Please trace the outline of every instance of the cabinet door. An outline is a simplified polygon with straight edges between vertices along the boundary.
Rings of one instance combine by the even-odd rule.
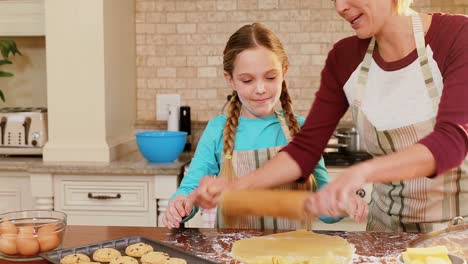
[[[136,226],[156,226],[156,206],[153,189],[154,182],[152,177],[124,175],[126,176],[112,176],[88,175],[84,176],[72,175],[63,175],[54,177],[55,209],[67,213],[69,224],[82,225]]]
[[[33,209],[34,207],[33,197],[31,196],[29,176],[24,174],[11,172],[12,173],[0,173],[0,213],[21,210]]]

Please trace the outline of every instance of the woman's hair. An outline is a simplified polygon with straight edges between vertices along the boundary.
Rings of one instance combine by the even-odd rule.
[[[396,8],[397,14],[402,15],[408,15],[414,12],[410,7],[413,1],[414,0],[396,0]]]
[[[283,72],[287,69],[289,62],[286,52],[278,36],[272,31],[260,23],[254,23],[242,27],[235,32],[229,39],[223,53],[223,63],[224,69],[232,78],[234,67],[234,63],[238,54],[248,49],[252,49],[261,46],[266,48],[275,53],[282,65]],[[242,105],[236,91],[233,92],[228,111],[226,124],[223,131],[224,143],[224,147],[223,151],[224,157],[224,161],[222,165],[220,175],[224,178],[229,181],[236,177],[232,162],[232,155],[234,148],[235,137],[241,111]],[[280,99],[285,118],[292,136],[293,136],[301,129],[298,121],[294,115],[291,103],[291,99],[288,92],[286,82],[283,80]]]

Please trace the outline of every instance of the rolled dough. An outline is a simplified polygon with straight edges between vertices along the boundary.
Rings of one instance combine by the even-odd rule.
[[[295,231],[257,237],[247,238],[236,241],[233,245],[231,253],[236,259],[244,263],[267,264],[321,264],[350,263],[355,250],[354,246],[344,239],[340,237],[320,234],[304,230],[299,230]]]

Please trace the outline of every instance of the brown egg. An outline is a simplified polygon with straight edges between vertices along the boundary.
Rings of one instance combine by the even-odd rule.
[[[40,235],[38,236],[38,240],[40,247],[40,251],[43,252],[52,250],[59,246],[60,242],[60,238],[59,238],[58,234],[48,234],[46,235]]]
[[[31,256],[36,254],[39,253],[40,249],[39,243],[37,239],[32,235],[26,234],[22,234],[18,236],[16,240],[16,246],[19,254],[26,256]]]
[[[35,234],[36,232],[36,230],[31,226],[22,226],[24,227],[19,227],[18,229],[18,233],[21,234]]]
[[[17,250],[16,241],[17,235],[15,234],[4,234],[0,236],[0,252],[1,252],[8,255],[12,255],[17,254]]]
[[[43,226],[38,229],[37,233],[40,234],[52,233],[56,231],[56,226],[52,224],[48,224]]]
[[[40,246],[40,251],[43,252],[52,250],[59,246],[60,242],[59,234],[57,233],[56,232],[56,226],[52,224],[48,225],[46,225],[38,229],[38,239]]]
[[[16,228],[15,224],[10,221],[6,220],[1,223],[0,224],[0,234],[16,234],[18,233],[18,229]]]

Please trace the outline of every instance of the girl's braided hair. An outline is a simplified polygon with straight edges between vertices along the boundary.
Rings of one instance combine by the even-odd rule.
[[[278,36],[272,31],[260,23],[253,23],[242,27],[235,32],[229,39],[223,53],[223,63],[224,71],[228,73],[232,78],[233,75],[234,63],[238,54],[245,50],[262,46],[272,51],[277,56],[280,61],[284,72],[288,68],[289,62],[286,52]],[[232,155],[234,148],[235,137],[241,111],[242,105],[236,91],[233,91],[228,110],[226,124],[223,131],[224,143],[224,147],[223,151],[224,157],[224,161],[221,170],[220,175],[229,181],[235,178],[235,173],[232,162]],[[299,123],[295,116],[292,108],[291,99],[288,92],[287,86],[285,81],[283,81],[280,99],[285,118],[292,136],[293,136],[299,131],[300,127]]]

